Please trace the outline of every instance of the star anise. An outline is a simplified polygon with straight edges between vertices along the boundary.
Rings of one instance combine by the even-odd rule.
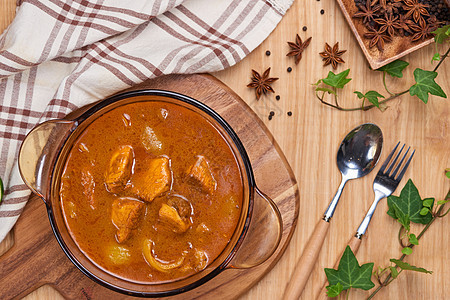
[[[252,69],[252,74],[251,83],[249,83],[246,87],[255,88],[255,91],[257,100],[259,100],[261,96],[261,94],[268,94],[266,93],[270,91],[270,92],[274,93],[274,89],[269,85],[280,78],[269,78],[270,69],[270,67],[263,73],[262,77],[257,71],[253,70]]]
[[[391,37],[384,32],[374,29],[369,29],[369,32],[365,33],[364,37],[371,40],[369,43],[369,48],[371,48],[375,46],[375,44],[380,51],[384,50],[384,46],[385,42],[390,42],[392,41]]]
[[[302,41],[298,34],[297,33],[295,43],[291,42],[288,42],[289,47],[290,45],[291,51],[285,55],[288,56],[295,56],[295,64],[298,64],[302,57],[302,52],[307,48],[311,41],[312,37],[310,37],[303,42]]]
[[[398,24],[399,22],[400,30],[399,28],[400,33],[404,35],[404,32],[412,33],[412,31],[411,26],[415,25],[413,21],[411,19],[407,18],[402,14],[400,14],[399,17]]]
[[[407,18],[411,16],[412,16],[414,20],[417,23],[421,23],[419,22],[425,23],[423,16],[429,16],[429,11],[428,13],[427,9],[429,5],[418,2],[418,0],[404,0],[405,6],[404,4],[403,8],[406,12],[405,17]]]
[[[325,51],[320,53],[319,53],[325,63],[324,62],[324,66],[331,64],[334,70],[337,68],[338,63],[345,63],[345,61],[339,56],[341,56],[348,50],[343,50],[339,51],[339,43],[337,42],[331,49],[331,46],[327,44],[329,43],[325,43]]]
[[[359,10],[359,11],[354,14],[352,18],[362,18],[363,23],[366,24],[370,22],[370,21],[374,21],[374,17],[376,17],[377,13],[380,9],[380,7],[379,6],[373,7],[370,1],[366,1],[366,5],[365,7],[361,5],[358,6]]]
[[[384,12],[390,14],[396,13],[397,15],[399,12],[399,8],[400,8],[404,5],[401,2],[397,1],[391,1],[385,5]]]
[[[425,39],[430,36],[430,34],[429,25],[424,22],[423,23],[419,23],[419,25],[412,25],[411,27],[414,31],[415,32],[412,37],[412,41],[426,40]]]
[[[428,28],[430,33],[440,27],[443,23],[437,19],[435,15],[431,15],[427,20],[426,23],[428,24]]]
[[[398,16],[393,17],[393,13],[389,15],[385,14],[383,19],[375,19],[375,22],[380,25],[380,29],[379,27],[380,32],[384,32],[386,31],[391,37],[394,35],[395,29],[400,29],[401,27],[398,21]]]

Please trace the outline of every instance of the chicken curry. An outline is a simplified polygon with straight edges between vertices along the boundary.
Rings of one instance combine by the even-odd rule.
[[[243,193],[243,185],[240,171],[234,155],[226,141],[211,123],[195,112],[176,104],[159,101],[147,101],[128,104],[107,112],[90,124],[76,141],[66,160],[60,186],[60,199],[66,224],[73,239],[83,253],[98,266],[108,272],[130,281],[156,283],[183,278],[202,270],[223,251],[233,234],[240,217]]]

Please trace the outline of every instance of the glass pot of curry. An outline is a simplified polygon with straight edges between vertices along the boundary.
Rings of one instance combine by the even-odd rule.
[[[168,296],[184,292],[204,284],[223,271],[230,268],[251,268],[264,262],[274,253],[281,239],[282,225],[280,213],[274,202],[257,188],[249,159],[241,142],[234,131],[220,115],[199,101],[177,93],[158,90],[139,90],[113,96],[92,106],[76,117],[44,122],[33,129],[24,140],[19,153],[19,167],[23,179],[30,189],[44,200],[55,236],[66,255],[89,278],[113,290],[130,295],[146,297]]]

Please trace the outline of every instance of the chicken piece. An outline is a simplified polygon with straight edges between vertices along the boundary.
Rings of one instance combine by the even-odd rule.
[[[206,252],[202,250],[195,249],[194,258],[194,270],[198,272],[199,271],[203,270],[207,265],[209,260],[208,256]]]
[[[210,194],[211,194],[215,191],[217,184],[212,174],[208,163],[205,157],[199,154],[196,161],[186,172],[190,180],[195,182],[200,185],[201,189]]]
[[[162,144],[160,140],[158,138],[154,131],[151,127],[147,126],[144,131],[142,135],[142,143],[144,147],[147,151],[154,152],[159,152],[162,148]]]
[[[181,233],[186,232],[190,225],[190,219],[192,208],[189,202],[179,197],[173,197],[169,199],[167,204],[163,203],[159,211],[160,221],[168,227],[175,233]]]
[[[128,262],[129,262],[131,255],[130,250],[124,247],[123,247],[115,245],[110,247],[107,250],[107,255],[112,263],[116,265],[122,265]]]
[[[134,158],[134,154],[132,146],[125,145],[116,150],[112,156],[110,162],[109,167],[105,175],[105,183],[108,191],[114,193],[118,193],[122,191],[126,185],[131,176],[132,169]]]
[[[83,170],[81,173],[81,184],[83,188],[83,194],[86,198],[92,210],[96,208],[95,203],[94,193],[95,187],[95,183],[94,178],[92,174],[89,170]]]
[[[150,160],[146,168],[140,170],[135,173],[132,180],[133,184],[132,189],[132,193],[136,195],[140,198],[147,202],[151,202],[156,197],[165,192],[169,190],[172,182],[172,175],[170,167],[170,161],[168,157],[162,156],[157,158]]]
[[[111,216],[112,222],[117,229],[116,238],[119,243],[121,243],[125,241],[131,236],[132,230],[137,228],[141,216],[144,211],[144,203],[136,199],[135,198],[121,198],[115,199],[112,205],[112,212]]]

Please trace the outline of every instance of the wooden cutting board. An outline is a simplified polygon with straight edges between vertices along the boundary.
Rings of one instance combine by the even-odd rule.
[[[235,130],[245,147],[252,163],[257,185],[275,201],[282,215],[283,225],[283,233],[281,242],[273,256],[260,266],[244,270],[233,269],[224,271],[210,281],[200,287],[170,299],[181,299],[192,298],[213,299],[219,297],[223,299],[235,298],[250,288],[276,264],[285,250],[291,238],[297,222],[299,203],[299,194],[297,184],[292,171],[283,154],[272,136],[264,125],[249,107],[232,90],[210,75],[171,75],[146,82],[132,89],[153,88],[175,91],[192,97],[206,104],[218,112]],[[66,257],[53,235],[44,205],[38,197],[32,196],[14,229],[15,242],[12,248],[0,258],[0,299],[8,299],[22,297],[41,286],[49,283],[65,297],[73,299],[111,299],[124,298],[125,296],[98,285],[80,272]]]

